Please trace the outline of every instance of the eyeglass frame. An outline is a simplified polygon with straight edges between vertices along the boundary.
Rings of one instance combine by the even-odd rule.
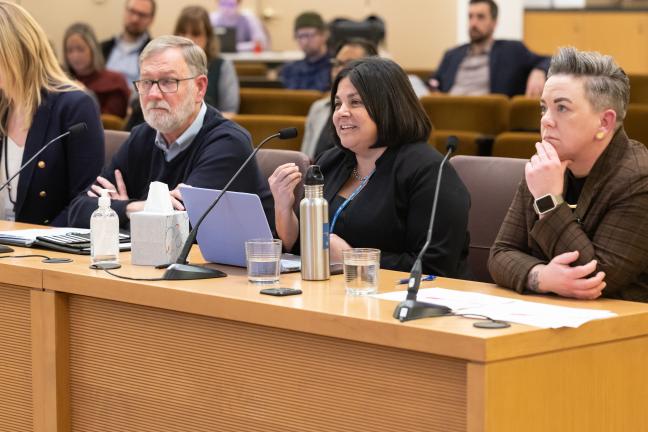
[[[159,92],[165,94],[172,94],[177,92],[179,88],[179,83],[182,81],[186,81],[194,79],[200,76],[200,74],[195,76],[181,79],[175,78],[163,78],[156,80],[147,79],[143,79],[137,80],[132,82],[138,94],[149,94],[152,89],[154,85],[157,85]],[[160,81],[164,81],[165,80],[175,82],[175,90],[171,91],[166,91],[162,89],[160,85]],[[147,92],[143,92],[138,88],[138,84],[145,81],[150,81],[151,85]]]
[[[145,13],[129,7],[128,8],[127,6],[126,11],[128,14],[133,15],[140,19],[149,19],[153,17],[153,13]]]

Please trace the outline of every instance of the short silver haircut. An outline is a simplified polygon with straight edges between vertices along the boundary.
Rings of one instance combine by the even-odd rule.
[[[140,55],[139,60],[140,65],[151,56],[169,49],[180,49],[191,73],[194,75],[207,75],[207,59],[204,50],[195,44],[188,38],[178,36],[166,35],[154,39],[148,43]]]
[[[580,51],[573,47],[563,47],[552,57],[548,77],[560,74],[570,75],[583,78],[586,97],[594,109],[600,112],[606,109],[613,109],[616,113],[617,118],[616,125],[620,125],[625,117],[629,99],[630,87],[628,78],[623,69],[619,67],[611,56],[601,54],[597,52]]]

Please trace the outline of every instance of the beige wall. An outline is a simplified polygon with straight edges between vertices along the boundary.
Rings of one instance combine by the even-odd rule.
[[[387,22],[387,38],[386,49],[396,61],[409,68],[435,68],[444,50],[456,43],[457,15],[456,2],[445,0],[338,0],[313,1],[307,0],[297,2],[292,0],[243,0],[244,7],[262,12],[267,17],[265,21],[273,42],[273,48],[280,50],[297,49],[291,37],[293,20],[303,10],[314,10],[320,12],[326,20],[336,17],[346,17],[360,20],[370,14],[380,15]],[[42,25],[54,43],[59,53],[63,34],[67,26],[76,21],[85,21],[92,25],[100,39],[106,38],[120,30],[125,0],[18,0]],[[215,0],[158,0],[158,11],[152,30],[153,35],[161,35],[172,31],[178,12],[187,4],[199,4],[211,10],[215,7]]]

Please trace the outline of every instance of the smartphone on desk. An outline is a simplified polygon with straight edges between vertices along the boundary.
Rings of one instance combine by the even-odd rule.
[[[298,289],[290,288],[281,287],[277,288],[268,288],[260,290],[261,295],[262,294],[274,296],[284,296],[297,295],[302,294],[302,290]]]

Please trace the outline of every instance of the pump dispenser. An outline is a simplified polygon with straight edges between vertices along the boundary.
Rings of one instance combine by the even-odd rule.
[[[301,257],[301,274],[303,280],[326,280],[330,278],[329,259],[329,230],[328,203],[323,196],[324,179],[319,166],[313,165],[308,168],[305,180],[305,197],[300,203],[300,235]]]
[[[119,219],[117,214],[110,206],[109,190],[102,189],[100,198],[98,200],[98,209],[94,211],[91,216],[90,225],[91,231],[90,235],[91,241],[91,263],[94,268],[119,268]]]

